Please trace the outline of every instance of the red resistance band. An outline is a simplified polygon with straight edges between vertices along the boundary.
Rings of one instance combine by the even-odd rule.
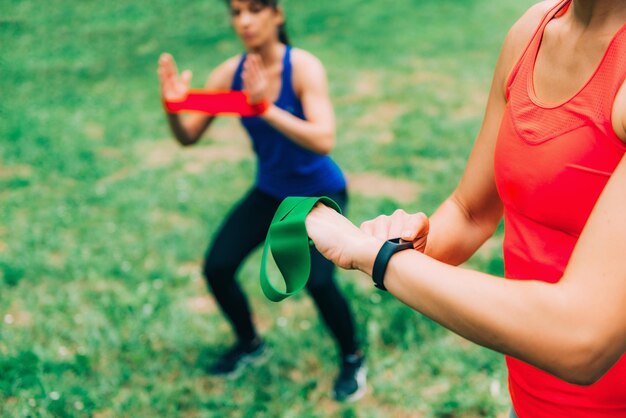
[[[163,105],[168,113],[175,113],[187,111],[194,111],[212,115],[226,114],[237,115],[247,117],[260,115],[266,111],[269,105],[265,100],[256,104],[250,104],[248,101],[248,96],[242,91],[214,92],[203,90],[191,90],[183,101],[163,101]]]

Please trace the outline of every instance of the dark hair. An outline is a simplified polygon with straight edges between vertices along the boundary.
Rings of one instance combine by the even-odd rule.
[[[278,38],[280,42],[286,45],[290,45],[289,39],[287,33],[285,20],[278,28]],[[275,11],[278,7],[279,0],[246,0],[258,4],[259,4],[265,7],[272,7]],[[230,7],[230,0],[225,0]]]

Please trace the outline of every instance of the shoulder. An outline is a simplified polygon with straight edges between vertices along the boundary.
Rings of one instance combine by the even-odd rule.
[[[216,67],[209,76],[206,83],[206,88],[214,90],[226,90],[230,88],[236,70],[242,58],[242,53],[229,58]]]
[[[547,0],[538,3],[529,8],[512,26],[507,34],[503,47],[503,53],[517,58],[521,55],[546,14],[551,9],[558,4],[561,0]]]
[[[326,71],[321,61],[316,56],[309,52],[298,48],[292,48],[291,53],[291,62],[293,70],[292,74],[294,86],[297,92],[301,91],[305,88],[318,85],[322,82],[324,86],[326,82]]]
[[[323,68],[321,61],[313,54],[305,50],[297,48],[291,48],[291,60],[294,67],[296,66],[306,68],[306,67],[315,66]]]
[[[503,88],[502,92],[504,95],[505,88],[505,84],[516,64],[524,52],[546,13],[562,0],[547,0],[536,4],[529,8],[513,25],[509,30],[506,36],[501,49],[499,59],[496,68],[495,79],[499,88]]]

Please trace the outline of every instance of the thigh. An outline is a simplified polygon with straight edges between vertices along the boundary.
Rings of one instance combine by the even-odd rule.
[[[280,202],[279,200],[253,188],[231,211],[215,235],[207,255],[207,263],[230,264],[238,264],[265,239],[272,218]]]

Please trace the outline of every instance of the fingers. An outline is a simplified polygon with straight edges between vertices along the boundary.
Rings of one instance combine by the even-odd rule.
[[[164,53],[160,55],[158,62],[158,69],[157,71],[161,87],[161,96],[167,100],[177,100],[185,97],[190,87],[192,75],[191,71],[186,70],[179,76],[177,67],[174,58],[168,53]]]
[[[263,69],[263,65],[262,60],[259,55],[255,54],[251,57],[249,68],[255,80],[259,80],[262,76]]]
[[[372,223],[369,229],[371,234],[375,237],[384,240],[390,239],[393,232],[391,229],[391,217],[384,215],[380,215],[372,221]]]
[[[252,70],[253,62],[255,59],[255,54],[249,54],[244,63],[242,74],[242,78],[244,82],[244,83],[251,80],[253,73],[252,75]]]
[[[158,69],[157,71],[162,90],[164,91],[168,90],[168,86],[172,85],[176,80],[177,75],[176,67],[172,56],[168,53],[164,53],[159,57],[158,64]]]
[[[419,238],[428,234],[429,224],[428,216],[421,212],[413,215],[407,215],[406,222],[402,225],[400,234],[399,235],[403,240],[408,241],[414,241]]]
[[[377,238],[385,240],[399,237],[405,241],[412,241],[416,249],[424,246],[429,227],[429,222],[427,217],[424,213],[408,214],[404,210],[398,209],[390,216],[382,215],[372,220],[364,222],[360,227],[362,231]]]
[[[244,64],[244,71],[246,71],[254,75],[257,75],[262,66],[262,60],[258,54],[250,53],[252,54],[249,54]]]
[[[165,79],[175,78],[177,75],[177,70],[175,62],[172,56],[168,53],[163,53],[159,58],[158,62],[159,66],[158,71],[160,78]]]
[[[251,103],[254,104],[264,100],[266,95],[267,82],[265,76],[265,70],[261,59],[258,54],[249,54],[245,62],[242,77],[244,87],[249,96]]]
[[[363,231],[380,239],[386,240],[390,238],[396,238],[400,236],[404,224],[408,215],[405,211],[398,209],[391,216],[381,215],[369,221],[364,222],[360,227]]]
[[[245,91],[249,91],[251,87],[253,84],[251,79],[251,75],[249,69],[247,69],[244,64],[244,69],[242,73],[242,80]]]
[[[171,54],[167,53],[162,53],[159,57],[159,65],[164,65],[169,62],[173,61],[173,58]]]
[[[191,83],[192,76],[192,72],[189,70],[185,70],[181,75],[181,80],[183,84],[185,91],[189,90]]]
[[[242,78],[245,86],[247,90],[254,90],[257,84],[258,78],[258,73],[256,61],[256,55],[250,55],[246,61],[244,65],[244,69],[242,74]]]
[[[390,219],[389,230],[389,238],[393,238],[398,237],[406,233],[411,234],[410,230],[407,230],[410,224],[410,215],[402,209],[398,209],[388,218]]]

